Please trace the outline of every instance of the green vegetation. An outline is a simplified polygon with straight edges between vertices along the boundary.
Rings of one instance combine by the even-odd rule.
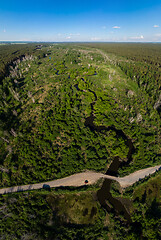
[[[161,198],[160,199],[161,193],[161,176],[160,174],[156,174],[156,176],[151,178],[147,181],[143,182],[145,183],[140,184],[134,188],[131,187],[125,191],[125,192],[122,196],[123,199],[129,199],[129,192],[130,194],[131,203],[133,204],[133,208],[131,212],[131,221],[130,225],[126,226],[123,228],[122,222],[120,220],[116,219],[115,220],[114,226],[116,226],[115,233],[116,231],[116,238],[114,239],[122,239],[122,238],[126,232],[126,239],[156,239],[156,240],[161,238]],[[128,204],[127,206],[125,201],[125,205],[128,210]]]
[[[73,194],[67,194],[64,196],[60,195],[60,196],[49,195],[47,199],[48,202],[56,213],[59,218],[59,221],[69,222],[72,224],[94,224],[98,218],[98,213],[97,202],[93,200],[92,195],[88,192],[89,193]]]
[[[99,171],[105,171],[112,161],[114,157],[118,156],[122,161],[129,161],[130,153],[128,139],[133,141],[135,151],[133,155],[131,165],[127,165],[127,170],[119,170],[125,174],[140,168],[147,167],[159,163],[159,155],[160,151],[159,138],[160,127],[158,114],[149,103],[149,97],[145,92],[140,90],[137,84],[129,79],[118,67],[104,63],[100,65],[90,54],[90,50],[85,50],[77,48],[73,50],[71,46],[58,45],[51,47],[46,47],[46,57],[41,59],[34,55],[28,55],[21,60],[17,60],[10,69],[10,73],[3,81],[1,87],[1,157],[0,165],[3,170],[1,172],[2,186],[8,186],[27,183],[32,183],[40,181],[63,177],[85,169],[93,169]],[[89,124],[87,119],[91,117],[93,113],[94,118]],[[95,124],[95,131],[92,132],[90,124]],[[98,128],[104,125],[104,129]],[[99,59],[100,54],[97,53]]]
[[[106,172],[112,164],[114,159],[118,158],[120,163],[118,171],[119,176],[123,176],[140,169],[160,164],[161,149],[160,103],[160,45],[152,45],[96,44],[68,44],[43,44],[39,47],[35,44],[27,45],[21,46],[9,45],[0,46],[2,50],[0,57],[2,59],[0,69],[1,74],[0,95],[0,171],[1,187],[41,182],[61,178],[86,169]],[[121,216],[114,207],[111,198],[106,200],[109,207],[109,214],[97,200],[97,191],[101,186],[79,189],[60,189],[49,192],[44,190],[27,193],[18,193],[0,197],[0,208],[1,214],[0,221],[0,233],[4,239],[122,239],[161,239],[160,220],[160,171],[152,178],[147,178],[124,191],[115,183],[111,184],[111,195],[122,203],[130,216],[131,222],[127,221],[124,212]],[[116,175],[117,169],[113,169]]]
[[[161,44],[152,44],[154,43],[149,44],[139,43],[135,44],[131,43],[98,43],[94,44],[91,43],[87,44],[82,45],[94,48],[100,49],[109,54],[113,54],[117,55],[117,59],[116,57],[112,58],[116,65],[118,65],[125,74],[138,84],[142,91],[146,91],[150,97],[151,103],[157,109],[160,114],[161,112],[161,98],[160,94],[161,86]],[[159,101],[158,106],[156,103]],[[125,58],[119,58],[123,56]]]
[[[92,193],[71,193],[58,195],[53,192],[49,193],[42,190],[37,192],[21,193],[0,197],[0,232],[3,237],[2,239],[50,239],[90,239],[96,239],[100,237],[106,237],[107,228],[104,224],[105,218],[105,214],[92,195]]]
[[[161,177],[159,173],[154,177],[150,178],[148,181],[138,185],[135,189],[132,189],[130,198],[126,191],[119,196],[118,191],[119,187],[114,184],[111,187],[111,192],[112,194],[117,191],[115,198],[120,199],[121,195],[121,201],[131,216],[131,221],[127,222],[126,218],[122,215],[118,214],[111,204],[111,211],[108,213],[101,207],[97,200],[96,194],[99,187],[98,185],[96,189],[70,189],[66,190],[60,189],[56,189],[50,192],[44,190],[32,191],[23,193],[9,194],[0,197],[0,232],[3,237],[2,239],[21,239],[25,238],[30,239],[52,239],[57,237],[59,239],[112,239],[153,239],[158,240],[161,236],[160,228],[161,226],[161,210],[160,212],[161,202],[160,198],[161,192]]]
[[[43,49],[40,48],[47,46],[48,44],[39,45],[35,43],[31,43],[33,44],[12,44],[0,45],[0,83],[2,79],[9,74],[9,66],[12,66],[14,61],[18,60],[16,59],[21,59],[26,55],[31,55],[33,54],[38,56],[39,58],[43,56],[44,54]],[[40,49],[41,49],[41,51],[37,51]]]

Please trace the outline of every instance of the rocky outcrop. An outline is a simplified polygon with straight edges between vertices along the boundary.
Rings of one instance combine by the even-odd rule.
[[[158,100],[154,105],[154,109],[159,110],[157,109],[161,108],[161,93]]]

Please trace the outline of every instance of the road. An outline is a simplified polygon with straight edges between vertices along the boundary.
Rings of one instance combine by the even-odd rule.
[[[131,185],[132,185],[140,179],[143,179],[144,177],[154,173],[155,171],[161,169],[161,164],[157,166],[148,168],[137,171],[127,176],[121,178],[103,174],[91,171],[87,171],[80,173],[75,174],[64,178],[50,181],[41,183],[25,185],[18,186],[0,189],[0,194],[5,194],[10,193],[23,191],[34,190],[43,188],[43,185],[46,184],[50,186],[51,188],[64,186],[62,187],[70,186],[77,187],[85,185],[85,180],[89,180],[88,181],[87,185],[90,185],[96,183],[99,179],[104,178],[110,179],[114,180],[118,182],[122,188],[125,188]]]
[[[161,165],[158,165],[154,167],[147,168],[140,170],[137,171],[122,178],[118,178],[116,181],[120,182],[119,183],[122,188],[125,188],[134,184],[136,182],[140,180],[138,179],[142,179],[149,175],[150,175],[156,172],[156,171],[161,169]]]

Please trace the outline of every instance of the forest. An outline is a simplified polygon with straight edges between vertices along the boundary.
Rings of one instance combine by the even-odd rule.
[[[124,176],[135,171],[148,167],[159,165],[161,157],[161,88],[161,61],[160,56],[161,44],[136,44],[88,43],[70,44],[34,43],[22,45],[4,45],[0,46],[0,148],[0,170],[1,188],[25,184],[31,184],[60,178],[86,170],[92,170],[117,176]],[[105,183],[101,181],[93,186],[86,186],[79,188],[62,188],[47,190],[41,190],[0,196],[0,239],[139,239],[161,239],[161,184],[160,171],[140,182],[125,190],[121,189],[115,182],[108,182],[108,192],[105,206],[99,199],[99,194]],[[114,201],[119,201],[122,207],[122,212],[115,208]]]
[[[93,48],[97,48],[101,49],[106,52],[119,56],[124,57],[129,61],[121,61],[120,58],[118,62],[116,59],[117,64],[125,74],[129,77],[133,79],[133,81],[137,82],[138,86],[145,90],[151,98],[152,103],[156,103],[157,99],[160,103],[161,99],[160,93],[161,87],[161,44],[149,43],[108,43],[98,43],[94,44],[91,43],[87,44],[82,44]],[[156,104],[155,107],[160,113],[161,109],[160,104]]]

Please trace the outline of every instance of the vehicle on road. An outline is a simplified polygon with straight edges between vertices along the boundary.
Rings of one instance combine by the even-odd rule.
[[[51,189],[50,185],[46,184],[43,184],[43,189],[47,190],[51,190]]]

